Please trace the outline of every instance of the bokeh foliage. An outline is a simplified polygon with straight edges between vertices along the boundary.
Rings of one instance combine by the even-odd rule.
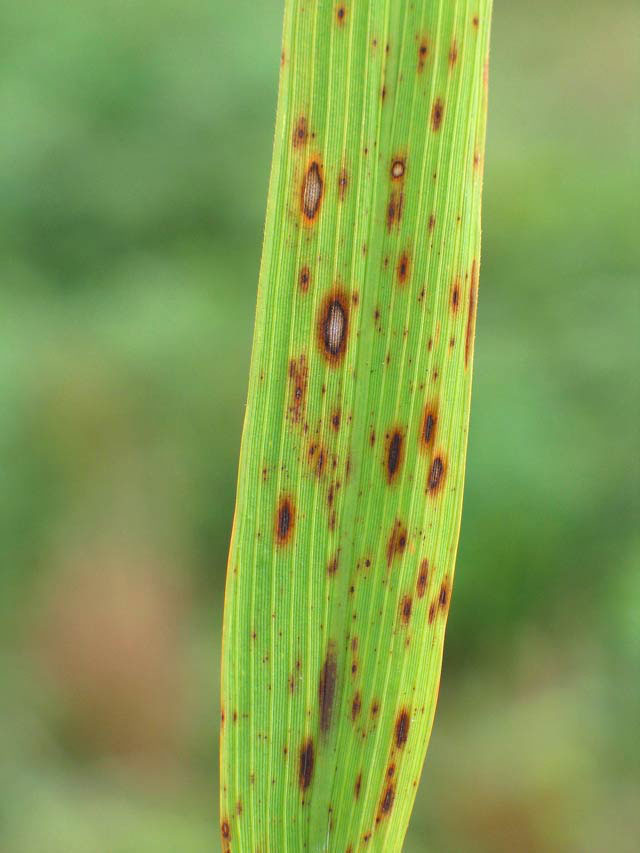
[[[219,623],[273,129],[280,37],[281,3],[95,0],[66,4],[37,1],[0,5],[0,252],[1,256],[0,429],[1,790],[0,847],[11,852],[216,850]],[[638,668],[640,664],[637,428],[638,418],[637,176],[633,95],[638,89],[633,3],[545,3],[495,3],[492,41],[490,119],[485,176],[483,260],[465,510],[438,718],[406,846],[407,851],[631,851],[638,836]]]

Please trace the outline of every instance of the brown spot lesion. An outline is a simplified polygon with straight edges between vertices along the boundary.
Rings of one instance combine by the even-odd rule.
[[[420,444],[421,450],[429,453],[434,443],[438,419],[438,412],[436,402],[428,402],[425,407],[423,414],[420,435]]]
[[[328,644],[325,660],[320,673],[318,692],[319,700],[319,710],[320,730],[325,736],[328,732],[331,724],[336,687],[337,675],[337,663],[335,642],[330,640]]]
[[[427,558],[423,558],[420,564],[416,585],[416,593],[418,598],[423,598],[425,594],[427,587],[429,576],[429,564]]]
[[[304,294],[308,291],[311,279],[310,269],[306,264],[300,269],[298,282],[300,289]]]
[[[299,423],[304,415],[306,400],[306,396],[308,381],[308,366],[305,354],[301,354],[297,359],[291,359],[289,363],[288,375],[289,377],[289,395],[288,416],[290,421],[295,424]]]
[[[479,27],[479,15],[475,14],[472,19],[472,24],[473,28],[477,30]]]
[[[393,158],[390,171],[391,177],[393,181],[399,181],[404,178],[406,167],[405,157],[398,156]]]
[[[452,68],[454,67],[457,61],[458,57],[458,49],[456,40],[454,39],[452,42],[449,52],[448,61],[449,59],[449,67]]]
[[[395,481],[403,463],[404,455],[404,432],[398,427],[394,427],[386,433],[385,440],[385,451],[384,462],[387,482],[391,485]]]
[[[433,131],[437,132],[440,128],[443,119],[444,109],[444,104],[441,98],[437,97],[433,105],[431,115],[431,123]]]
[[[437,614],[439,613],[446,616],[449,608],[451,593],[451,580],[447,574],[443,580],[440,586],[437,597],[431,602],[428,617],[429,624],[432,624]]]
[[[340,172],[338,178],[338,197],[340,201],[344,201],[349,184],[349,177],[346,168],[343,167]]]
[[[436,455],[432,462],[428,477],[427,486],[427,490],[429,494],[434,495],[438,493],[441,489],[446,475],[446,467],[444,459],[441,455]]]
[[[337,552],[329,561],[327,568],[327,572],[330,577],[333,577],[337,573],[338,569],[339,561],[339,556]]]
[[[336,410],[331,417],[331,425],[334,431],[338,431],[340,427],[341,419],[341,414],[340,410]]]
[[[281,546],[288,544],[291,540],[295,522],[295,512],[293,500],[289,495],[283,495],[280,499],[276,513],[275,526],[275,536],[277,544]]]
[[[302,744],[300,748],[299,761],[299,782],[300,788],[303,794],[307,791],[312,782],[314,766],[314,747],[312,738],[308,737]]]
[[[310,162],[305,174],[302,184],[300,196],[301,208],[305,224],[310,225],[314,224],[320,209],[323,193],[324,184],[322,174],[322,166],[319,158],[313,158]]]
[[[378,823],[389,815],[393,807],[395,796],[395,786],[391,783],[386,785],[381,798],[376,819],[376,823]]]
[[[451,293],[451,309],[454,315],[457,313],[459,307],[460,297],[460,280],[458,276],[454,281],[452,286]]]
[[[230,825],[228,819],[224,818],[221,823],[221,833],[222,837],[225,841],[229,841],[231,837]]]
[[[345,25],[344,24],[346,16],[346,8],[344,3],[340,3],[336,8],[336,19],[339,26]]]
[[[428,41],[426,37],[422,37],[419,42],[418,49],[418,56],[417,69],[418,73],[422,73],[424,69],[428,56],[429,50],[429,46]]]
[[[435,216],[432,212],[429,217],[428,224],[428,229],[429,233],[433,232],[435,226],[436,218],[435,220]]]
[[[400,618],[403,624],[403,625],[407,626],[410,622],[412,610],[412,598],[408,595],[404,595],[400,603]]]
[[[407,527],[398,519],[395,520],[387,545],[386,555],[388,568],[390,568],[395,557],[403,553],[407,544]]]
[[[292,139],[292,144],[295,149],[303,146],[307,143],[308,137],[308,126],[306,116],[300,116],[297,121],[293,130]]]
[[[407,251],[403,251],[398,260],[396,270],[397,280],[400,285],[404,286],[408,280],[410,271],[410,257]]]
[[[477,295],[477,264],[476,259],[473,259],[470,277],[470,287],[468,311],[465,338],[465,368],[469,366],[473,345],[473,337],[475,329],[475,318]]]
[[[390,233],[393,228],[398,226],[401,220],[403,211],[404,199],[403,192],[395,189],[391,192],[387,206],[387,214],[386,218],[387,222],[387,228]]]
[[[323,299],[319,310],[317,322],[317,337],[320,350],[330,365],[335,366],[343,359],[346,350],[349,326],[349,300],[347,295],[340,287],[334,287]]]
[[[319,442],[313,441],[308,446],[307,458],[312,470],[317,477],[321,479],[324,474],[327,461],[327,451]]]
[[[395,744],[398,749],[402,749],[406,743],[408,736],[410,721],[410,716],[409,711],[405,708],[403,708],[398,715],[395,724]]]
[[[354,786],[354,793],[356,801],[359,797],[361,788],[362,778],[362,773],[360,772],[356,778]]]
[[[354,696],[352,701],[351,714],[351,718],[354,723],[360,713],[361,709],[361,697],[358,691]]]

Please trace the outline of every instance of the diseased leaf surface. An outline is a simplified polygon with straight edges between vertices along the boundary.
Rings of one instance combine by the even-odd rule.
[[[287,0],[274,151],[234,528],[229,559],[224,628],[221,755],[221,825],[224,851],[397,851],[402,847],[434,716],[461,514],[480,252],[480,207],[485,124],[490,0],[369,0],[332,4],[315,0]]]

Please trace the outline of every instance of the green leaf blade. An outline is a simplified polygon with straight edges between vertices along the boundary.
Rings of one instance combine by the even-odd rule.
[[[286,5],[278,112],[251,370],[225,606],[221,756],[223,848],[233,850],[399,850],[405,834],[435,710],[462,505],[480,247],[480,205],[486,109],[486,72],[491,2],[320,3],[291,0]]]

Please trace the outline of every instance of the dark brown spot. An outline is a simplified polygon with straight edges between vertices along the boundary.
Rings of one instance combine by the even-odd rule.
[[[336,14],[337,20],[339,25],[343,25],[345,18],[346,14],[346,10],[344,4],[340,4],[336,10]]]
[[[345,354],[348,331],[349,309],[349,302],[347,296],[341,289],[334,288],[325,297],[320,307],[317,324],[317,332],[320,348],[330,364],[335,366]]]
[[[412,600],[410,596],[406,595],[401,599],[400,605],[400,616],[402,621],[405,626],[409,624],[411,616],[412,608]]]
[[[308,135],[307,119],[303,116],[300,116],[294,128],[293,132],[292,143],[294,148],[302,146],[307,143]]]
[[[402,709],[397,718],[395,728],[395,738],[396,746],[399,750],[403,748],[407,740],[410,723],[410,716],[407,709]]]
[[[321,203],[323,191],[323,182],[320,163],[316,160],[312,160],[308,168],[304,178],[301,190],[301,208],[307,224],[312,224],[316,217],[319,211]]]
[[[434,620],[437,609],[436,603],[432,602],[429,607],[428,620],[429,624],[432,624]]]
[[[402,464],[404,447],[403,436],[402,432],[398,429],[394,429],[386,434],[386,442],[385,455],[387,480],[390,485],[394,481]]]
[[[357,799],[359,798],[362,780],[362,773],[359,773],[357,777],[355,782],[354,789],[355,798]]]
[[[424,69],[428,54],[428,43],[425,37],[420,42],[418,49],[418,65],[417,67],[418,73],[421,73]]]
[[[409,275],[410,259],[406,251],[401,254],[401,255],[398,261],[397,268],[397,278],[400,285],[404,285],[407,281]]]
[[[391,231],[393,227],[398,225],[402,217],[403,203],[403,192],[394,190],[391,193],[387,207],[387,225],[388,231]]]
[[[332,426],[335,431],[338,431],[340,426],[340,411],[335,411],[332,416],[331,421]]]
[[[394,763],[392,763],[388,766],[386,776],[387,774],[387,778],[391,778],[393,777],[395,773],[396,767]]]
[[[353,721],[355,721],[359,714],[361,709],[361,699],[360,694],[361,693],[357,692],[354,697],[352,703],[351,716]]]
[[[435,224],[435,216],[432,212],[429,217],[428,226],[429,233],[430,232],[432,232],[434,228]]]
[[[314,761],[314,749],[312,739],[308,738],[302,745],[300,750],[299,773],[299,781],[300,787],[303,792],[307,790],[311,783],[313,775]]]
[[[339,200],[343,202],[347,190],[349,181],[348,174],[345,168],[342,168],[339,175],[338,182],[338,192]]]
[[[308,379],[308,367],[305,355],[301,354],[298,359],[292,359],[289,364],[289,397],[288,416],[292,423],[299,423],[304,414],[306,401],[306,394]]]
[[[392,163],[391,168],[391,175],[392,179],[396,181],[402,179],[405,173],[405,163],[404,159],[400,158],[395,158]]]
[[[427,403],[422,420],[422,431],[420,434],[420,440],[423,450],[428,450],[433,444],[436,434],[436,428],[438,421],[438,414],[434,403]]]
[[[425,594],[428,580],[428,561],[425,557],[420,564],[419,572],[416,584],[416,591],[418,598],[423,598]]]
[[[456,314],[459,306],[460,292],[460,282],[458,278],[454,282],[452,289],[451,296],[451,305],[453,313]]]
[[[373,447],[375,443],[375,438],[376,438],[375,434],[375,430],[371,430],[369,438],[369,442],[371,447]]]
[[[458,50],[455,38],[451,45],[449,53],[449,64],[452,69],[456,63],[458,56]]]
[[[295,519],[295,512],[292,500],[289,496],[283,496],[280,500],[276,515],[275,531],[277,544],[284,545],[290,542],[292,535]]]
[[[472,23],[473,27],[477,29],[479,25],[479,19],[478,15],[474,15],[472,21]]]
[[[472,263],[471,274],[468,314],[465,339],[465,367],[468,367],[472,351],[473,337],[475,329],[475,313],[477,293],[477,267],[475,258]]]
[[[443,116],[444,109],[444,105],[441,99],[437,98],[433,106],[431,118],[433,130],[437,132],[440,128]]]
[[[228,820],[224,819],[221,824],[221,832],[223,839],[228,840],[230,839],[230,828]]]
[[[310,282],[310,271],[308,266],[303,266],[300,271],[299,276],[299,286],[302,292],[306,293],[308,290]]]
[[[406,546],[407,540],[407,529],[400,520],[396,520],[387,544],[387,566],[390,568],[396,554],[402,554]]]
[[[371,715],[375,717],[378,714],[379,710],[379,706],[380,708],[378,701],[374,699],[371,705]]]
[[[335,693],[337,674],[337,664],[335,646],[334,641],[329,641],[325,660],[320,674],[319,685],[320,721],[320,731],[325,734],[330,730]]]
[[[433,461],[430,470],[427,484],[429,493],[435,493],[440,489],[442,482],[445,469],[444,462],[440,456],[436,456]]]

